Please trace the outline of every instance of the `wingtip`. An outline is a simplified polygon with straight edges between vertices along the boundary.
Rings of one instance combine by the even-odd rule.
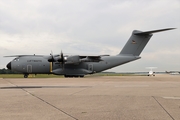
[[[171,30],[176,29],[178,28],[167,28],[167,30]]]

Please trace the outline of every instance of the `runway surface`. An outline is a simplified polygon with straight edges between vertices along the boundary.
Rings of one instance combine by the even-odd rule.
[[[6,79],[0,78],[0,119],[3,120],[146,120],[144,119],[153,120],[180,120],[180,76],[166,75],[158,75],[154,77],[142,76],[104,76],[106,77],[101,76],[80,78],[37,78],[19,79],[21,78],[13,79],[12,78]]]

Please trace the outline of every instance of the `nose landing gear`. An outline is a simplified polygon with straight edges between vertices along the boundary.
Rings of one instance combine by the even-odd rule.
[[[24,74],[24,78],[28,78],[28,75],[30,74]]]

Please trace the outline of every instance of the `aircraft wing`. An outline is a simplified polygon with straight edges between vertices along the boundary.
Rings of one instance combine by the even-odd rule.
[[[36,56],[43,57],[43,55],[12,55],[8,56],[3,56],[6,57],[21,57],[32,56]]]
[[[67,64],[76,64],[82,62],[97,62],[104,61],[100,58],[104,56],[110,56],[108,55],[73,55],[71,56],[67,56],[65,60],[64,59],[66,65]]]
[[[83,62],[98,62],[102,61],[101,57],[106,56],[110,56],[108,55],[92,55],[88,56],[90,55],[85,56],[81,56],[80,54],[79,58],[80,56],[80,61]]]
[[[63,58],[64,63],[67,64],[76,64],[82,62],[98,62],[103,61],[101,58],[101,57],[106,56],[110,56],[108,55],[75,55],[67,56],[69,55],[64,55]],[[51,58],[48,57],[50,56],[39,55],[35,55],[35,54],[33,55],[17,55],[3,56],[6,57],[32,57],[30,56],[34,57],[32,56],[41,57],[45,57],[47,59],[53,59]],[[53,55],[53,58],[56,62],[57,61],[62,62],[62,59],[58,53],[57,55]]]
[[[94,59],[100,58],[104,56],[110,56],[108,55],[79,55],[80,58],[84,58],[88,57]]]

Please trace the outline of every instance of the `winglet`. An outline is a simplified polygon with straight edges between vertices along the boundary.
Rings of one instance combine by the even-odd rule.
[[[142,32],[140,31],[134,31],[134,34],[137,35],[146,35],[154,33],[159,32],[170,30],[177,29],[175,28],[169,28],[165,29],[162,29],[149,31]]]

